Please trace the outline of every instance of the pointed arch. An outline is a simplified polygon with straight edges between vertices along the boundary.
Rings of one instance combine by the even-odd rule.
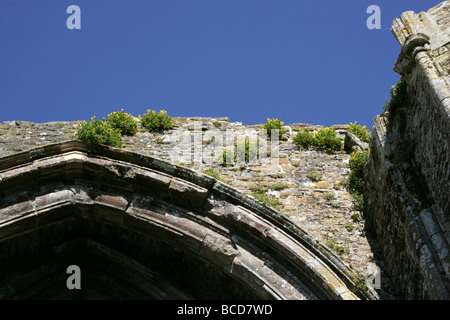
[[[0,298],[119,298],[188,299],[192,298],[239,299],[347,299],[369,298],[363,295],[355,296],[352,274],[340,260],[306,233],[275,210],[206,175],[147,156],[104,146],[97,147],[95,155],[88,153],[88,146],[81,141],[67,141],[0,158]],[[66,270],[68,265],[78,265],[81,270],[81,290],[69,290],[65,285],[67,277]]]

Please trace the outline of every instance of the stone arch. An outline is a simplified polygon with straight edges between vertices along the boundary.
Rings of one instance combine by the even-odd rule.
[[[352,280],[353,274],[336,256],[275,210],[206,175],[144,155],[102,146],[96,147],[96,154],[89,154],[87,145],[80,141],[66,141],[37,148],[0,159],[0,299],[57,298],[107,299],[111,298],[180,299],[345,299],[370,298],[370,294],[357,292]],[[80,265],[82,290],[69,290],[66,286],[68,265]]]

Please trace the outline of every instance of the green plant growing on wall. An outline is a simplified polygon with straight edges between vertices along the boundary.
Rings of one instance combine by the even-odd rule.
[[[335,251],[339,254],[343,254],[345,252],[345,248],[342,246],[337,244],[331,239],[327,239],[326,242],[327,246],[334,250]]]
[[[176,165],[183,166],[185,165],[184,161],[180,160],[177,158],[174,162]]]
[[[357,213],[353,213],[351,217],[352,221],[356,223],[359,222],[360,218],[358,214]]]
[[[172,118],[173,117],[168,116],[166,110],[161,110],[157,113],[153,110],[149,109],[143,116],[139,115],[141,121],[141,125],[145,128],[150,132],[160,132],[172,129],[174,124]]]
[[[271,198],[266,195],[267,194],[256,193],[252,193],[252,197],[253,196],[260,201],[266,205],[270,206],[276,209],[279,209],[280,207],[280,203],[278,199]]]
[[[353,192],[352,195],[354,199],[353,209],[357,211],[364,211],[364,197],[363,193],[357,192]]]
[[[137,119],[130,114],[123,112],[123,108],[119,111],[108,114],[108,121],[112,127],[117,129],[120,130],[121,134],[126,135],[132,135],[136,133],[137,131],[137,126],[138,122]]]
[[[271,190],[280,191],[285,189],[288,188],[288,184],[280,182],[278,182],[274,184],[269,187]]]
[[[326,193],[324,196],[324,197],[327,201],[331,201],[336,199],[335,195],[332,193]]]
[[[233,165],[236,163],[237,155],[237,154],[235,151],[228,148],[224,148],[221,155],[219,159],[219,163],[224,166]]]
[[[229,184],[225,179],[223,179],[217,171],[211,168],[204,170],[201,172],[212,177],[224,183]]]
[[[367,149],[361,152],[353,152],[349,161],[349,168],[350,168],[348,184],[352,192],[356,192],[361,193],[363,192],[364,184],[364,166],[369,154],[370,150],[371,149]]]
[[[254,142],[250,142],[250,141],[246,139],[244,143],[243,141],[238,142],[236,150],[236,160],[240,160],[238,158],[238,150],[242,150],[243,149],[245,150],[244,157],[244,162],[246,163],[250,162],[250,157],[251,157],[255,158],[251,160],[257,160],[255,159],[259,157],[259,151],[258,144]]]
[[[343,142],[341,138],[337,137],[337,133],[335,132],[334,128],[324,128],[312,133],[305,130],[299,131],[292,141],[299,147],[304,148],[314,147],[316,149],[321,150],[329,154],[331,154],[341,149]]]
[[[337,209],[338,208],[340,208],[340,204],[337,202],[330,202],[330,206]]]
[[[314,145],[314,134],[310,132],[303,129],[303,130],[298,131],[298,132],[294,138],[293,141],[298,147],[303,148],[307,148]]]
[[[355,210],[362,211],[364,210],[364,198],[363,194],[364,190],[364,167],[370,152],[370,149],[366,149],[361,152],[353,152],[349,161],[349,168],[350,168],[348,180],[348,187],[350,192],[353,196],[355,200]]]
[[[355,227],[355,226],[349,223],[346,223],[345,225],[345,229],[349,232],[353,231]]]
[[[165,138],[166,137],[157,137],[156,139],[155,137],[155,142],[158,144],[162,144],[164,142]]]
[[[263,185],[259,183],[258,183],[250,186],[249,188],[251,192],[262,193],[266,193],[269,189],[268,187]]]
[[[362,293],[366,292],[368,289],[367,285],[367,281],[366,277],[359,275],[358,275],[354,277],[353,281],[355,285],[355,290]]]
[[[94,115],[90,121],[78,122],[79,126],[75,135],[75,138],[79,139],[86,142],[90,145],[89,150],[95,152],[95,145],[101,144],[111,146],[117,148],[123,147],[120,130],[112,127],[109,122],[104,119],[102,121],[96,120]]]
[[[232,150],[231,148],[224,148],[220,156],[219,161],[222,165],[233,165],[239,161],[240,162],[249,163],[251,159],[252,161],[259,158],[259,151],[258,144],[254,142],[250,142],[247,138],[245,141],[238,141],[240,142],[235,141],[235,145]],[[242,152],[243,159],[238,159],[239,152]],[[244,152],[241,151],[244,150]]]
[[[392,117],[396,109],[397,109],[406,104],[407,94],[407,84],[404,78],[402,76],[395,85],[391,89],[390,94],[390,98],[386,99],[386,103],[383,105],[383,109],[382,116],[386,118],[388,127],[392,121]]]
[[[280,203],[278,199],[271,198],[266,194],[269,189],[269,187],[264,186],[260,184],[256,184],[251,186],[250,187],[251,195],[266,205],[271,206],[276,209],[280,209]]]
[[[271,140],[271,136],[272,130],[277,130],[278,132],[278,136],[279,140],[285,140],[284,135],[287,131],[284,127],[284,122],[276,118],[277,119],[272,119],[268,118],[266,124],[262,125],[262,129],[265,129],[267,132],[267,137],[270,141]]]
[[[318,182],[322,180],[322,175],[319,173],[308,173],[306,176],[313,182]]]
[[[370,133],[367,129],[366,126],[362,126],[356,123],[358,122],[356,120],[354,123],[350,123],[348,130],[349,131],[356,135],[361,141],[366,142],[368,143],[370,140]]]
[[[274,179],[280,179],[284,178],[284,174],[280,172],[277,173],[269,174],[269,178],[270,177]]]
[[[324,151],[329,154],[331,154],[335,152],[340,150],[342,146],[342,139],[339,138],[333,128],[325,128],[318,130],[318,131],[315,138],[315,147]]]

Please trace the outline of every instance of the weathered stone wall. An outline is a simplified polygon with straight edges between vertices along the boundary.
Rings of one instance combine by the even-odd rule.
[[[450,36],[450,3],[446,1],[424,13],[407,12],[393,22],[392,31],[403,47],[395,68],[407,82],[407,93],[402,106],[390,112],[388,118],[379,115],[375,119],[370,143],[371,151],[366,168],[366,214],[354,210],[352,197],[341,183],[347,176],[351,148],[358,144],[343,126],[334,126],[341,137],[346,140],[346,149],[332,155],[312,150],[300,150],[291,142],[299,128],[314,130],[320,127],[301,124],[287,125],[286,141],[279,141],[278,163],[263,162],[225,166],[219,164],[213,151],[218,142],[213,136],[221,138],[227,131],[235,136],[257,134],[259,126],[245,126],[237,122],[231,122],[226,118],[176,118],[175,128],[160,135],[141,131],[132,137],[124,137],[125,149],[166,160],[197,170],[214,169],[234,188],[249,193],[254,185],[258,183],[268,188],[267,196],[279,200],[279,212],[314,236],[316,241],[332,248],[340,259],[362,276],[371,276],[381,267],[381,290],[371,294],[392,299],[391,293],[406,298],[450,299],[449,275],[450,271],[449,241],[450,213],[449,197],[450,113]],[[76,122],[35,123],[18,121],[0,123],[0,157],[50,143],[73,139],[77,126]],[[174,151],[180,146],[185,147],[186,153],[174,157]],[[286,184],[280,191],[272,187],[280,182]],[[318,182],[310,178],[311,174],[321,175]],[[388,274],[392,275],[394,292],[392,292]],[[371,235],[370,230],[375,230],[376,238]]]
[[[217,157],[208,155],[217,142],[211,142],[213,134],[229,132],[233,135],[256,135],[260,126],[245,126],[238,122],[231,122],[226,118],[175,118],[176,127],[161,134],[152,134],[141,130],[131,138],[124,135],[125,149],[156,157],[200,171],[212,168],[233,187],[245,193],[251,193],[251,187],[258,183],[269,188],[279,182],[286,184],[286,188],[279,190],[268,190],[268,196],[279,200],[280,204],[278,209],[281,213],[316,237],[316,241],[326,246],[333,244],[334,253],[360,276],[368,277],[377,273],[377,266],[383,270],[384,265],[378,252],[377,242],[370,238],[364,224],[364,218],[361,213],[353,208],[353,197],[341,184],[348,174],[348,162],[351,154],[344,149],[332,155],[312,150],[300,150],[291,142],[298,129],[303,128],[313,130],[321,127],[302,124],[287,125],[287,140],[279,142],[279,160],[277,164],[262,161],[252,164],[237,164],[230,166],[223,166],[216,161]],[[76,131],[77,122],[36,123],[13,121],[0,124],[0,156],[32,148],[44,144],[72,139]],[[382,270],[382,290],[378,293],[372,290],[375,295],[387,295],[390,289],[388,274]],[[189,150],[184,156],[180,151],[179,156],[173,155],[174,148],[183,144],[183,140]],[[344,140],[347,134],[346,125],[334,127]],[[204,162],[189,161],[198,157],[199,145],[205,155]],[[321,175],[319,181],[313,181],[307,176],[312,173]],[[355,144],[352,139],[346,139],[350,150]],[[194,142],[195,138],[200,132],[200,142]],[[201,122],[200,130],[194,127]]]
[[[388,264],[397,293],[401,297],[415,299],[419,298],[450,299],[450,254],[449,249],[450,227],[450,204],[449,200],[450,180],[450,89],[449,67],[450,55],[450,3],[444,2],[425,13],[407,12],[393,22],[392,31],[402,46],[402,51],[396,63],[395,70],[400,73],[407,84],[402,106],[390,111],[386,117],[379,116],[375,118],[370,144],[371,150],[366,172],[367,184],[366,188],[368,217],[376,232]]]
[[[74,294],[65,287],[64,266],[75,264],[83,269],[83,289],[79,293],[78,298],[233,299],[340,299],[373,298],[355,285],[353,273],[325,247],[315,242],[309,234],[275,210],[258,202],[235,189],[208,176],[181,166],[137,153],[97,145],[95,154],[89,153],[89,146],[81,141],[68,141],[44,146],[0,158],[0,299],[35,298],[39,299],[72,298]]]

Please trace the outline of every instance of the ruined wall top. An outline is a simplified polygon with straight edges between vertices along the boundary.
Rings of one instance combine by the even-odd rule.
[[[400,18],[394,20],[391,30],[401,45],[401,52],[393,70],[401,74],[403,81],[394,86],[392,92],[403,86],[400,103],[387,105],[387,114],[376,116],[371,134],[370,153],[365,168],[366,186],[364,198],[367,203],[365,214],[368,224],[372,224],[387,264],[396,293],[400,297],[411,299],[450,299],[450,265],[449,261],[450,225],[448,194],[449,187],[450,125],[450,1],[445,1],[427,11],[417,14],[410,11],[403,13]]]
[[[431,49],[435,49],[447,43],[450,39],[450,1],[445,1],[440,4],[430,9],[426,12],[421,12],[417,14],[411,11],[404,12],[400,17],[395,19],[391,28],[391,30],[401,45],[403,46],[410,36],[422,34],[429,37],[429,45]]]
[[[432,56],[438,56],[448,52],[448,45],[450,41],[450,2],[447,0],[432,8],[425,12],[415,13],[411,11],[404,12],[400,17],[394,20],[391,29],[392,32],[402,47],[401,53],[396,63],[394,70],[402,75],[408,72],[417,54],[422,51],[430,51]],[[441,75],[449,75],[448,65],[444,65],[441,69]]]

